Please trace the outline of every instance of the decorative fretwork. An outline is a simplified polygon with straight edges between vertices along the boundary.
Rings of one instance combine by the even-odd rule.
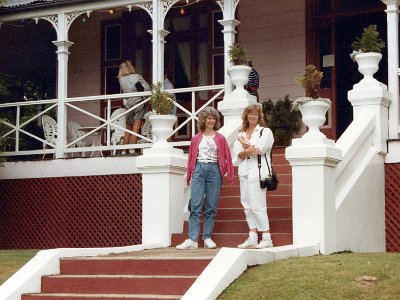
[[[83,176],[52,178],[47,178],[0,180],[0,249],[41,249],[67,247],[112,247],[132,245],[141,243],[142,203],[142,183],[141,174],[125,174],[121,175]]]
[[[234,15],[235,10],[236,12],[237,5],[238,5],[240,0],[233,0],[233,10],[232,14]],[[220,0],[222,1],[217,1],[217,3],[220,7],[223,12],[224,10],[224,0]]]
[[[389,252],[400,252],[400,163],[395,163],[391,164],[385,164],[385,194],[386,202],[385,200],[386,230],[386,250]]]
[[[137,4],[136,6],[141,8],[145,10],[151,17],[152,19],[153,17],[153,6],[151,2],[147,2],[149,3]]]
[[[37,18],[34,19],[37,24],[40,18],[41,19],[42,19],[47,21],[51,23],[56,31],[57,33],[58,31],[58,23],[59,23],[58,19],[58,15],[50,15],[52,16],[48,16]]]
[[[169,0],[162,2],[162,22],[165,18],[165,17],[167,14],[169,10],[173,5],[179,1],[180,0]]]
[[[66,16],[66,23],[65,21],[66,31],[68,32],[70,27],[75,19],[79,17],[80,15],[85,14],[88,16],[86,17],[90,17],[90,15],[91,11],[87,11],[85,12],[67,13]]]

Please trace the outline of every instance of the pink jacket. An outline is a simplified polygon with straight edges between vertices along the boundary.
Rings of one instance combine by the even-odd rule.
[[[217,131],[214,138],[217,148],[218,162],[220,171],[222,176],[227,175],[229,183],[232,185],[234,184],[234,172],[230,150],[227,142],[224,136]],[[198,152],[199,145],[202,139],[202,134],[201,132],[192,137],[190,146],[189,151],[187,169],[187,185],[189,185],[192,176],[194,172],[197,160]]]

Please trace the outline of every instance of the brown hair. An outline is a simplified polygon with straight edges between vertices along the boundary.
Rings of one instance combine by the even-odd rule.
[[[218,111],[215,108],[211,107],[205,107],[199,114],[198,122],[197,124],[199,131],[203,132],[205,129],[205,123],[206,119],[210,116],[214,117],[216,120],[214,127],[214,130],[218,130],[220,127],[220,115]]]
[[[129,60],[124,60],[119,66],[119,72],[117,78],[120,78],[131,74],[135,74],[136,72],[136,71],[131,61]]]
[[[242,127],[241,131],[247,131],[249,127],[248,116],[251,113],[257,113],[259,117],[258,120],[258,125],[265,127],[264,114],[263,116],[262,106],[259,104],[252,104],[245,108],[244,112],[242,114]]]

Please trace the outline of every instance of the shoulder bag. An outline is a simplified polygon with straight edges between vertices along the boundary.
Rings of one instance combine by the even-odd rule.
[[[265,179],[261,179],[261,175],[260,171],[261,167],[261,155],[257,155],[258,163],[259,174],[260,188],[262,189],[267,188],[268,191],[273,191],[277,189],[279,181],[276,172],[273,171],[272,158],[272,148],[270,153],[271,163],[271,169],[270,167],[265,153],[264,155],[268,168],[269,174]],[[263,129],[262,129],[260,133],[260,137],[261,137]]]

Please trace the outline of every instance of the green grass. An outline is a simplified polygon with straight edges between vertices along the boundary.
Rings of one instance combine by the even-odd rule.
[[[39,250],[0,250],[0,284],[2,284],[16,272],[25,264],[32,258],[34,257]]]
[[[326,299],[400,299],[400,254],[396,253],[378,254],[365,254],[344,253],[327,256],[318,256],[302,258],[293,258],[274,262],[250,268],[224,291],[218,299],[220,300],[229,299]],[[372,281],[362,276],[371,276]]]

